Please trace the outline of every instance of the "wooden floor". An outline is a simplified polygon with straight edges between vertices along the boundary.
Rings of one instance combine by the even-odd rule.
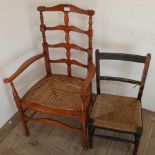
[[[80,134],[75,132],[69,132],[63,129],[62,129],[44,124],[36,123],[29,123],[30,133],[30,137],[25,137],[22,129],[22,125],[18,119],[16,114],[4,127],[0,129],[0,155],[132,155],[132,151],[133,147],[132,144],[111,141],[98,138],[94,137],[94,148],[87,151],[82,150]],[[144,120],[144,133],[140,145],[138,153],[140,155],[155,155],[155,113],[144,110],[143,112]],[[68,123],[76,125],[78,123],[74,121],[69,119]],[[114,133],[108,133],[105,131],[98,131],[96,132],[101,132],[109,134],[114,134]],[[120,134],[115,133],[116,136],[120,135]],[[123,136],[127,137],[127,135],[122,135]],[[131,138],[133,137],[128,137]]]

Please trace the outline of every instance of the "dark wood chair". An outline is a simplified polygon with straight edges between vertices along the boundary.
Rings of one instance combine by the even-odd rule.
[[[138,148],[143,129],[141,101],[142,96],[145,83],[148,70],[151,57],[151,55],[147,53],[147,56],[142,56],[129,54],[115,53],[100,53],[99,50],[96,50],[96,75],[97,89],[97,93],[91,113],[90,118],[88,123],[89,135],[89,146],[92,147],[93,143],[93,135],[96,136],[118,141],[128,142],[134,144],[135,144],[134,149],[134,155],[138,154],[137,153]],[[103,60],[116,60],[133,62],[140,63],[144,63],[144,67],[141,80],[140,81],[129,79],[119,77],[103,76],[100,75],[100,61]],[[100,80],[106,80],[124,82],[139,85],[139,90],[137,98],[132,97],[120,96],[109,94],[101,93],[100,90]],[[114,131],[122,133],[125,133],[130,134],[134,136],[134,140],[104,135],[100,135],[94,132],[96,128],[97,128]]]
[[[94,10],[84,10],[72,5],[68,4],[61,4],[56,6],[50,7],[41,6],[36,9],[40,12],[40,20],[41,22],[40,29],[42,33],[43,43],[43,52],[31,58],[26,61],[18,68],[16,72],[9,77],[3,80],[6,83],[10,83],[12,90],[15,102],[17,106],[19,114],[25,130],[25,135],[28,136],[29,132],[27,123],[30,121],[41,122],[65,128],[69,130],[74,131],[81,132],[84,147],[87,147],[87,127],[86,123],[88,118],[88,112],[89,106],[91,99],[91,82],[95,73],[95,67],[92,61],[92,17],[94,14]],[[44,58],[45,64],[46,73],[45,77],[38,82],[21,98],[19,96],[14,85],[13,81],[28,67],[33,63],[40,58]],[[47,27],[45,24],[43,14],[45,12],[51,12],[54,11],[59,11],[64,13],[64,25],[60,25],[53,27]],[[77,27],[69,25],[69,14],[73,12],[87,16],[88,16],[88,30],[83,30]],[[74,118],[80,121],[80,127],[75,127],[68,125],[63,122],[46,118],[39,118],[34,115],[38,112],[41,113],[69,118]],[[52,45],[47,42],[45,31],[53,31],[60,31],[65,32],[65,42]],[[84,48],[76,44],[71,43],[70,38],[70,32],[81,33],[81,38],[83,34],[84,35],[88,36],[88,48]],[[55,60],[51,60],[49,56],[49,48],[62,48],[66,49],[66,58],[62,59]],[[87,64],[83,64],[74,59],[71,59],[71,50],[74,49],[87,53]],[[67,71],[66,75],[52,73],[51,67],[50,63],[62,63],[67,66]],[[85,79],[80,77],[76,77],[72,75],[72,66],[75,65],[87,69],[87,76]],[[32,116],[27,116],[25,113],[27,109],[33,111]]]

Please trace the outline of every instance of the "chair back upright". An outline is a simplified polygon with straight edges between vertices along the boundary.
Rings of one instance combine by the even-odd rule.
[[[148,53],[146,56],[134,55],[134,54],[116,53],[100,53],[99,50],[96,50],[95,54],[96,58],[96,76],[97,90],[97,94],[100,94],[100,80],[109,80],[114,81],[125,82],[127,83],[139,85],[139,89],[137,99],[140,100],[141,100],[144,88],[147,75],[150,62],[151,56],[152,55]],[[144,65],[143,71],[142,73],[141,80],[138,81],[136,80],[125,78],[119,77],[105,76],[101,76],[100,73],[100,60],[117,60],[133,62],[139,63],[143,63]]]
[[[73,5],[69,4],[62,4],[51,7],[49,7],[41,6],[36,9],[40,12],[40,20],[41,22],[40,29],[42,33],[43,43],[42,42],[44,56],[45,60],[45,64],[47,75],[51,75],[52,71],[51,72],[51,67],[50,63],[65,63],[67,66],[67,71],[68,76],[72,77],[72,65],[75,65],[86,68],[87,70],[89,67],[89,65],[92,60],[92,16],[93,16],[95,12],[92,10],[84,10]],[[59,11],[64,13],[64,25],[59,25],[52,27],[48,27],[45,25],[43,13],[46,12],[53,12],[55,11]],[[78,13],[84,15],[89,16],[89,23],[88,21],[89,27],[87,31],[86,29],[86,31],[74,26],[70,26],[69,21],[69,14],[73,12],[76,13]],[[53,30],[60,31],[64,31],[65,33],[65,42],[63,43],[52,44],[52,45],[47,42],[46,37],[46,31],[55,31]],[[70,40],[70,32],[75,32],[83,34],[88,36],[88,48],[84,48],[76,44],[72,44]],[[67,58],[54,60],[49,58],[49,48],[65,48],[66,50],[66,57]],[[84,52],[88,53],[88,64],[84,64],[77,61],[78,60],[71,59],[71,50],[74,49]]]

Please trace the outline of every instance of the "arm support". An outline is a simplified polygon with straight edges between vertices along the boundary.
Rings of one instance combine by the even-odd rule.
[[[93,63],[91,63],[88,69],[88,75],[83,84],[81,88],[81,94],[82,96],[86,96],[88,87],[89,87],[93,78],[95,74],[95,67]]]
[[[29,66],[34,62],[39,59],[43,57],[43,53],[42,53],[40,54],[39,54],[30,58],[26,61],[17,69],[15,73],[14,73],[9,77],[4,79],[5,84],[6,83],[10,83],[11,82],[18,76]]]

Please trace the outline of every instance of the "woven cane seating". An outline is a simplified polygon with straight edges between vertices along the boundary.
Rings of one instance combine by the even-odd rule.
[[[142,115],[141,100],[148,70],[151,57],[150,53],[145,56],[134,55],[130,54],[116,53],[100,53],[99,50],[96,50],[96,76],[97,90],[97,94],[96,94],[93,107],[91,111],[90,117],[88,122],[89,138],[89,146],[92,147],[93,143],[93,136],[101,137],[112,140],[126,142],[134,144],[134,150],[133,154],[136,155],[137,153],[139,144],[143,129]],[[106,61],[104,60],[111,61],[120,61],[125,61],[144,64],[144,67],[143,72],[141,77],[141,81],[139,81],[122,77],[104,76],[100,75],[100,61]],[[124,83],[134,84],[139,86],[138,96],[136,97],[130,97],[115,95],[111,94],[101,93],[101,85],[100,81],[102,80],[109,81],[126,82]],[[125,133],[133,136],[134,138],[131,140],[126,138],[115,137],[107,135],[102,135],[95,133],[95,128],[98,128],[115,132]]]
[[[92,61],[92,38],[93,34],[92,25],[92,18],[95,12],[92,10],[86,10],[82,9],[70,4],[62,4],[50,7],[41,6],[37,8],[40,14],[40,28],[42,35],[43,42],[42,44],[43,48],[43,52],[31,58],[26,61],[18,68],[16,72],[9,77],[3,80],[6,83],[10,83],[12,90],[15,102],[17,106],[20,117],[24,128],[25,134],[27,137],[29,134],[28,123],[29,121],[40,122],[64,128],[73,131],[80,132],[82,139],[83,143],[83,147],[86,148],[88,144],[87,129],[87,125],[89,106],[90,106],[92,93],[91,88],[91,82],[94,76],[95,72],[95,67]],[[14,85],[14,80],[27,68],[36,61],[42,58],[44,58],[46,74],[43,79],[38,82],[27,91],[23,97],[19,97],[18,93]],[[64,15],[63,20],[64,20],[64,24],[51,27],[47,26],[47,22],[44,18],[45,12],[56,12]],[[88,29],[86,30],[81,29],[70,24],[70,18],[72,13],[76,14],[80,14],[87,17],[88,22]],[[59,42],[55,44],[50,44],[50,41],[47,39],[46,34],[47,31],[58,31],[63,32],[61,36],[65,39],[64,42]],[[72,33],[79,34],[83,37],[87,36],[87,46],[86,43],[84,48],[74,42],[73,44],[70,36]],[[79,120],[80,123],[80,127],[76,127],[60,121],[61,119],[55,120],[51,118],[57,118],[59,117],[73,118]],[[63,59],[54,59],[54,56],[50,56],[49,52],[53,52],[57,48],[62,48],[66,50],[66,55],[61,58]],[[54,73],[51,63],[57,64],[58,63],[64,64],[67,73],[61,74],[59,72]],[[73,66],[78,66],[80,74],[82,68],[86,70],[86,78],[80,77],[75,76],[73,70]],[[82,63],[77,60],[72,53],[72,49],[75,52],[81,52],[86,59],[85,64]],[[40,113],[52,115],[58,117],[43,118],[37,117],[36,113]],[[53,23],[51,18],[51,24],[56,25]],[[27,109],[31,112],[26,113]],[[55,70],[59,71],[60,70],[55,68]],[[52,48],[52,51],[48,50]]]
[[[30,102],[31,103],[35,103],[46,107],[49,108],[61,109],[72,110],[80,111],[80,106],[82,101],[80,93],[80,90],[83,83],[83,80],[80,80],[75,78],[71,78],[67,76],[57,75],[53,75],[43,79],[33,86],[25,95],[22,100],[22,103],[28,106]]]

